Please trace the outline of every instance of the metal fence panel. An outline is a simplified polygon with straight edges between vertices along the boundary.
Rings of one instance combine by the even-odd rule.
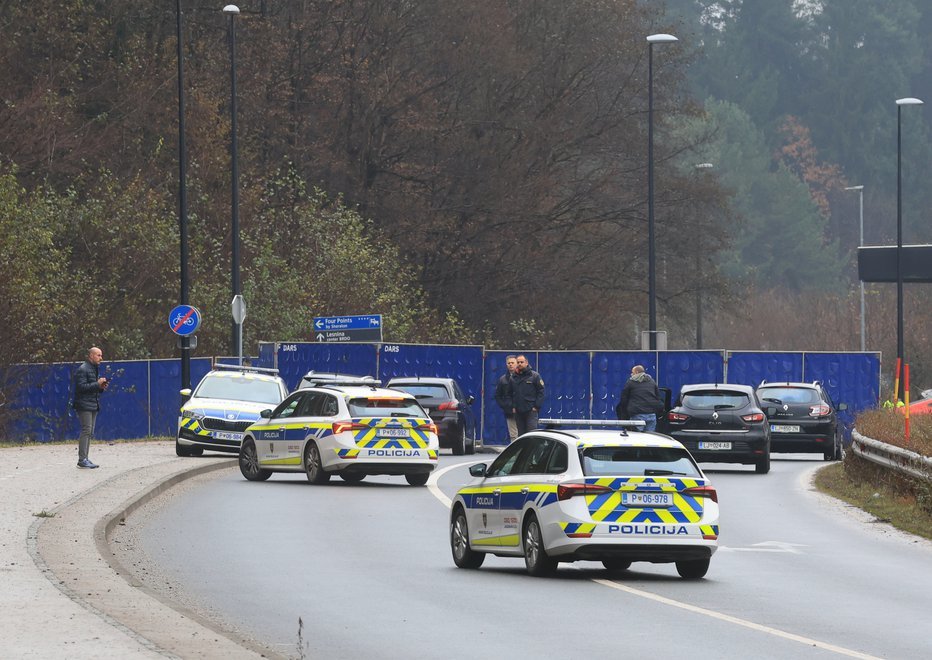
[[[617,419],[615,408],[619,402],[622,390],[630,375],[631,368],[636,365],[641,365],[657,381],[657,353],[653,351],[598,351],[593,353],[591,363],[592,419]]]
[[[848,409],[839,413],[840,420],[844,423],[846,442],[850,440],[850,435],[857,413],[862,410],[878,406],[880,394],[880,353],[804,353],[804,382],[821,381],[828,391],[835,404],[847,403]]]
[[[279,373],[290,389],[294,389],[306,373],[311,370],[363,376],[367,375],[377,377],[378,369],[377,344],[347,343],[279,343],[277,355],[277,366]]]
[[[178,419],[181,402],[181,359],[166,359],[164,360],[151,360],[149,370],[150,410],[151,417],[150,430],[152,436],[167,436],[174,437],[177,431]],[[190,377],[192,389],[196,387],[199,382],[212,369],[212,359],[207,357],[190,359]]]
[[[537,358],[538,367],[531,367],[540,373],[545,385],[545,399],[539,415],[543,418],[572,419],[588,419],[590,415],[591,388],[590,363],[590,353],[575,351],[540,351]]]
[[[790,381],[799,382],[803,377],[802,353],[794,352],[760,352],[726,351],[727,364],[726,373],[727,382],[733,384],[741,384],[757,387],[763,380],[772,381]]]
[[[671,401],[675,402],[683,385],[690,384],[713,383],[724,383],[724,355],[722,351],[667,351],[658,353],[659,361],[658,385],[667,388],[671,391]]]

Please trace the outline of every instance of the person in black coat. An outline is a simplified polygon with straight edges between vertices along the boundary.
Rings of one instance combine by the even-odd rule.
[[[495,393],[495,399],[497,403],[501,408],[505,417],[508,431],[509,442],[513,442],[516,438],[518,434],[517,429],[517,424],[515,419],[512,386],[512,380],[517,364],[515,355],[507,355],[505,361],[507,371],[497,381]]]
[[[538,373],[530,369],[527,359],[524,355],[518,355],[516,359],[516,370],[512,379],[513,409],[519,435],[538,428],[539,413],[544,400],[544,381]]]
[[[650,431],[656,430],[657,416],[663,409],[663,404],[657,384],[645,371],[643,365],[635,365],[632,369],[631,374],[622,391],[619,403],[615,409],[619,419],[641,420],[645,421],[645,430]]]
[[[99,375],[99,365],[103,358],[101,349],[94,347],[88,351],[87,359],[75,370],[73,378],[74,390],[73,407],[77,414],[81,428],[78,444],[78,450],[79,456],[77,466],[81,468],[98,468],[88,458],[90,443],[93,437],[96,418],[100,409],[99,395],[108,388],[108,379]]]

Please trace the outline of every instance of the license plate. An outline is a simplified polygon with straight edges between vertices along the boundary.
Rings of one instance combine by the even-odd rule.
[[[377,432],[380,437],[400,438],[404,437],[405,438],[410,436],[410,433],[408,429],[398,428],[380,428]]]
[[[653,507],[668,507],[673,505],[673,495],[670,493],[650,493],[626,492],[622,494],[622,504],[626,506]]]
[[[771,424],[771,432],[786,433],[799,433],[801,429],[799,425],[787,425]]]
[[[212,435],[215,439],[226,440],[231,440],[242,441],[243,437],[242,433],[229,432],[217,431],[213,431]]]
[[[704,450],[732,450],[732,442],[716,441],[700,441],[698,444],[698,448]]]

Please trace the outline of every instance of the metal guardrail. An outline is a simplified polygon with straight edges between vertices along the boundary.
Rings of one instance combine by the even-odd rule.
[[[874,463],[917,479],[932,482],[932,459],[899,447],[881,442],[861,435],[855,428],[852,432],[852,442],[851,449],[859,456]]]

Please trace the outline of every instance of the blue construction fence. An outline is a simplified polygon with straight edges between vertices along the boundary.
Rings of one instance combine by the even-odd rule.
[[[482,346],[404,344],[260,342],[258,355],[250,359],[255,366],[277,368],[290,389],[310,370],[374,376],[384,382],[396,376],[450,377],[457,379],[466,394],[476,397],[473,406],[485,445],[505,445],[508,439],[503,413],[494,400],[495,383],[504,372],[505,356],[522,353],[545,381],[546,400],[540,417],[587,419],[612,419],[621,391],[633,365],[640,364],[675,397],[682,385],[696,383],[737,383],[755,386],[764,381],[822,381],[835,401],[849,406],[840,416],[849,431],[858,412],[878,406],[880,391],[881,354],[872,352],[764,352],[713,350],[679,351],[549,351],[487,350]],[[175,435],[180,404],[180,359],[102,362],[101,370],[113,380],[110,389],[104,394],[95,436],[100,439],[128,439]],[[79,426],[71,407],[71,376],[78,363],[26,364],[8,369],[3,377],[14,394],[9,404],[16,413],[10,436],[17,440],[51,441],[77,438]],[[191,383],[196,384],[215,362],[236,363],[236,358],[191,358]]]

